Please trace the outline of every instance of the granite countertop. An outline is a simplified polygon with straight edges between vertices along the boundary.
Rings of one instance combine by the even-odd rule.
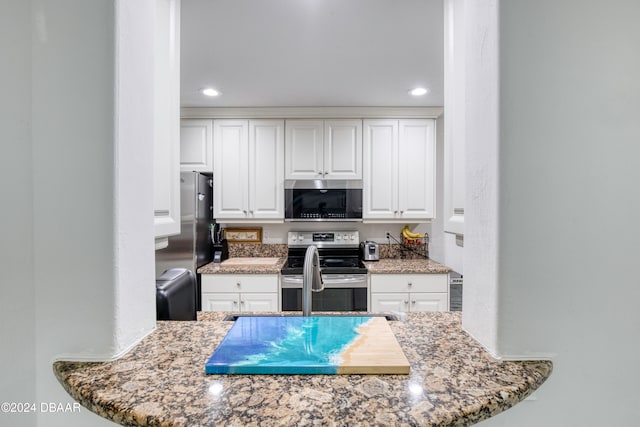
[[[366,261],[365,264],[370,274],[445,274],[450,272],[452,269],[429,259],[388,259],[381,259],[378,261]]]
[[[55,362],[53,368],[57,378],[74,399],[96,413],[123,425],[136,426],[179,426],[252,425],[268,426],[324,424],[333,425],[397,425],[466,426],[490,417],[516,404],[540,386],[552,372],[551,361],[500,361],[493,358],[461,328],[459,313],[448,312],[408,313],[404,319],[389,323],[411,366],[410,375],[204,375],[204,365],[233,323],[222,320],[225,313],[202,313],[197,322],[164,321],[157,324],[157,329],[121,359],[109,362]]]
[[[375,274],[445,274],[451,271],[450,268],[429,259],[381,259],[378,261],[368,261],[364,263],[370,273]],[[203,274],[279,274],[282,268],[287,261],[286,257],[278,257],[278,262],[267,265],[258,264],[234,265],[215,263],[212,262],[199,268],[197,272]]]
[[[212,262],[201,267],[196,271],[201,274],[279,274],[287,259],[286,257],[278,257],[278,261],[272,264],[249,264],[243,265],[239,264],[231,265],[224,263],[216,263]]]

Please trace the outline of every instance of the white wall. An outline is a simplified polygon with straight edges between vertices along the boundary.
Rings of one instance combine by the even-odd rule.
[[[0,402],[30,402],[36,399],[36,381],[32,372],[35,365],[35,322],[33,262],[33,190],[31,156],[30,105],[31,91],[30,77],[31,67],[31,49],[30,6],[28,2],[0,2],[0,25],[3,35],[0,39],[0,51],[2,55],[2,65],[0,69],[0,158],[0,228],[1,232],[0,247],[0,340],[2,348],[0,352]],[[0,414],[0,425],[34,425],[36,414]]]
[[[498,231],[499,217],[503,213],[498,211],[498,159],[501,154],[499,150],[498,69],[498,51],[497,2],[490,0],[466,1],[464,7],[466,70],[466,135],[465,158],[466,170],[464,258],[463,325],[469,333],[485,345],[491,353],[497,354],[497,325],[498,303],[497,287],[498,279]]]
[[[153,116],[147,112],[153,107],[153,57],[138,54],[153,48],[154,0],[119,7],[125,2],[102,1],[36,0],[2,3],[2,28],[9,31],[2,41],[3,64],[1,109],[3,223],[2,256],[2,401],[45,403],[69,403],[73,402],[54,377],[51,363],[57,358],[86,359],[107,359],[123,352],[155,327],[153,252],[152,193],[137,190],[152,187]],[[80,413],[42,413],[10,417],[0,413],[0,425],[84,426],[93,425],[114,425],[83,408]]]
[[[538,400],[524,403],[482,424],[489,426],[625,426],[638,424],[640,331],[640,282],[637,275],[639,230],[634,221],[640,217],[639,169],[640,149],[640,80],[639,26],[640,2],[616,0],[607,3],[592,1],[509,1],[499,2],[500,59],[499,64],[499,166],[499,231],[495,253],[498,263],[497,290],[485,282],[483,290],[498,293],[497,321],[493,316],[464,320],[469,329],[497,329],[496,353],[507,358],[552,355],[555,372],[536,394]],[[487,107],[476,101],[476,116]],[[477,254],[467,245],[467,260]],[[471,281],[472,271],[466,270],[465,281]]]

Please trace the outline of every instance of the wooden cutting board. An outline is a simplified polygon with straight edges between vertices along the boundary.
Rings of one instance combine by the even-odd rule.
[[[238,318],[233,326],[206,364],[205,369],[206,374],[409,374],[410,366],[385,317],[350,316],[313,316],[309,317],[291,316],[249,316]]]
[[[223,265],[235,266],[246,265],[272,265],[276,264],[280,259],[276,257],[237,257],[235,258],[230,258],[226,260],[221,263]]]

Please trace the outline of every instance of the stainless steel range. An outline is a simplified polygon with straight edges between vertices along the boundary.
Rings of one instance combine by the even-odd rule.
[[[305,253],[308,246],[314,245],[318,248],[321,272],[324,284],[324,290],[320,292],[314,292],[312,296],[312,311],[367,311],[367,270],[360,258],[358,231],[328,231],[316,232],[298,231],[288,233],[288,259],[286,264],[282,269],[282,311],[302,311],[302,275]]]

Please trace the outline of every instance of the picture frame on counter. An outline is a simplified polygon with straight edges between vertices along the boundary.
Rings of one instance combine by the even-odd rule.
[[[233,243],[262,243],[262,227],[249,227],[245,228],[228,228],[224,229],[224,237],[228,242]]]

